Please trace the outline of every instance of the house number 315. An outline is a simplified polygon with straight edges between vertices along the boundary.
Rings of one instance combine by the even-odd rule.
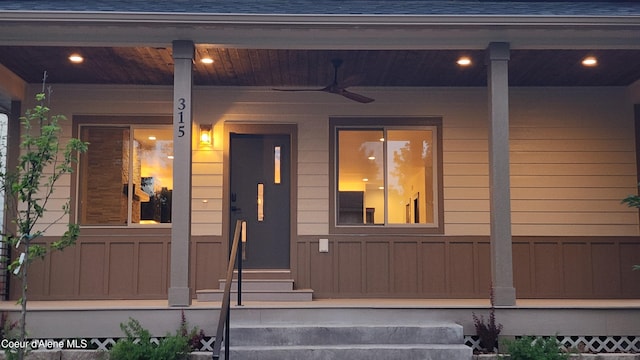
[[[183,137],[185,134],[184,116],[183,115],[184,111],[186,108],[186,102],[185,98],[179,98],[178,101],[177,107],[179,120],[177,125],[178,127],[177,131],[178,133],[178,137]]]

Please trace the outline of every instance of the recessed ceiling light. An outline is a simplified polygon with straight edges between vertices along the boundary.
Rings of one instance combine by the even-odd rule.
[[[464,56],[462,57],[461,57],[457,60],[457,64],[461,66],[468,66],[472,64],[471,58]]]
[[[363,182],[367,182],[370,180],[367,178],[363,178],[362,180]]]
[[[155,141],[157,139],[156,136],[150,136],[149,135],[148,140]]]
[[[71,54],[68,58],[71,62],[76,63],[82,63],[84,59],[81,55],[77,54]]]
[[[214,63],[214,60],[212,58],[208,58],[208,57],[206,58],[202,58],[200,61],[204,64],[210,64]]]
[[[371,160],[375,160],[375,156],[369,156],[368,159]]]
[[[597,65],[598,61],[596,60],[598,59],[593,56],[588,56],[583,59],[582,62],[583,65],[586,66],[592,67]]]

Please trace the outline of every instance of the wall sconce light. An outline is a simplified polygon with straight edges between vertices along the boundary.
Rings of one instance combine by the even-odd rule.
[[[201,145],[209,146],[213,145],[213,140],[212,125],[208,124],[200,124],[200,137],[199,135]]]

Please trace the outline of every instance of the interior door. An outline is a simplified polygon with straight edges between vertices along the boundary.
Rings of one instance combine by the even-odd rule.
[[[240,134],[230,133],[230,219],[232,232],[238,219],[246,220],[247,240],[245,247],[246,258],[243,262],[243,267],[250,269],[288,269],[290,265],[290,135],[254,134]],[[231,232],[230,241],[234,238]]]

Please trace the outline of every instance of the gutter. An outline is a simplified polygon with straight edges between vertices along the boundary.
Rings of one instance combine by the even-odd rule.
[[[174,25],[257,25],[316,26],[388,26],[399,27],[426,26],[499,26],[528,27],[570,26],[609,27],[620,28],[629,27],[640,27],[640,15],[620,16],[558,16],[508,15],[377,15],[309,14],[296,15],[290,14],[241,14],[237,13],[221,14],[129,12],[88,12],[54,11],[49,12],[37,11],[1,11],[0,22],[38,23],[43,24],[141,24]]]

